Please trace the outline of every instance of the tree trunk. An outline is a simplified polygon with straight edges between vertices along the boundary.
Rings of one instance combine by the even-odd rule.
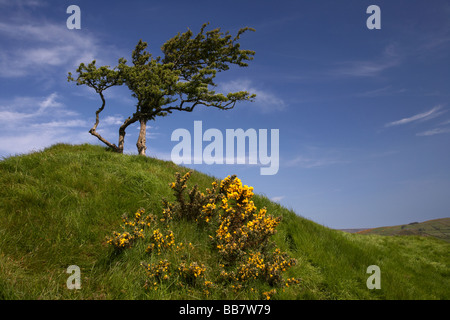
[[[119,129],[119,140],[117,150],[118,153],[123,153],[124,147],[124,140],[126,133],[126,131],[125,131],[127,127],[135,122],[139,119],[137,115],[135,114],[133,114],[133,116],[126,119],[122,125]]]
[[[143,119],[140,119],[140,127],[139,136],[136,144],[138,151],[139,155],[144,155],[145,157],[146,145],[146,128],[147,120]]]

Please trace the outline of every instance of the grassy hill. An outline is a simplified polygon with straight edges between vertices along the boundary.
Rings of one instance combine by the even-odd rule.
[[[360,234],[375,234],[388,236],[403,235],[415,235],[420,236],[433,237],[444,240],[450,243],[450,218],[444,218],[440,219],[429,220],[422,222],[415,222],[403,225],[382,227],[364,230],[357,232]]]
[[[177,287],[174,283],[166,284],[158,290],[144,289],[146,275],[140,262],[174,258],[166,255],[149,257],[142,242],[118,254],[105,238],[120,228],[122,214],[132,215],[140,208],[156,213],[163,209],[161,198],[174,199],[169,183],[173,181],[175,172],[185,173],[187,169],[166,161],[145,157],[112,153],[99,146],[58,144],[40,152],[6,158],[0,161],[0,299],[256,299],[261,297],[251,289],[214,291],[206,297],[200,291]],[[301,278],[300,285],[278,290],[272,299],[450,299],[450,268],[449,243],[435,238],[418,236],[398,237],[352,234],[330,229],[303,218],[258,194],[254,200],[257,208],[266,207],[269,213],[283,218],[274,237],[277,247],[297,259],[297,264],[286,271],[286,277]],[[187,221],[180,221],[173,226],[176,242],[191,243],[193,248],[189,255],[205,264],[208,277],[212,280],[217,273],[207,233],[196,225]],[[381,272],[381,290],[369,290],[366,285],[367,269],[371,265],[379,265]],[[66,284],[69,275],[66,271],[71,264],[81,268],[81,290],[68,290]],[[214,178],[194,171],[188,185],[196,184],[203,190],[210,186]],[[267,290],[271,288],[261,284],[256,290]],[[257,194],[259,186],[253,186]]]

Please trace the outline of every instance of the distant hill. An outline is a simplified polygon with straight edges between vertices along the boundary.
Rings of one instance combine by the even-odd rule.
[[[450,218],[444,218],[438,219],[430,220],[422,222],[413,222],[408,224],[393,226],[375,228],[358,231],[356,233],[363,234],[368,234],[387,235],[391,236],[398,235],[409,235],[424,236],[433,237],[444,240],[450,243]]]
[[[338,230],[343,231],[349,233],[356,233],[361,231],[368,230],[364,228],[358,228],[356,229],[335,229]]]

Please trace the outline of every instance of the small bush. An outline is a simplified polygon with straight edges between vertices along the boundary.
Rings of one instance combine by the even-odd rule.
[[[161,260],[156,264],[152,264],[140,263],[145,269],[148,279],[143,286],[147,289],[152,288],[157,291],[158,287],[158,284],[171,278],[171,273],[169,269],[171,263],[166,260]]]
[[[155,251],[156,251],[158,255],[161,254],[162,251],[166,250],[175,246],[175,241],[173,231],[169,230],[163,234],[160,230],[161,229],[155,229],[157,230],[153,230],[153,232],[150,238],[150,246],[149,244],[145,252],[151,253]]]
[[[145,210],[139,210],[131,222],[125,215],[122,233],[115,232],[108,241],[117,251],[130,247],[137,241],[142,239],[148,243],[146,251],[152,257],[165,254],[167,258],[156,263],[142,263],[148,279],[143,286],[147,289],[157,290],[158,286],[175,282],[179,287],[200,290],[207,296],[216,292],[218,295],[229,290],[236,292],[247,289],[253,293],[259,289],[260,298],[269,299],[276,294],[278,288],[299,284],[299,279],[291,278],[284,281],[283,273],[289,268],[295,265],[296,261],[278,248],[270,238],[275,234],[281,218],[270,215],[265,208],[257,209],[253,201],[253,188],[243,184],[236,176],[229,176],[219,182],[215,181],[203,193],[195,186],[188,192],[186,186],[192,172],[188,172],[182,176],[177,173],[175,181],[168,185],[174,191],[175,203],[163,200],[164,208],[159,216],[151,214],[144,216]],[[202,230],[207,232],[210,240],[209,248],[212,252],[208,265],[205,261],[193,261],[195,246],[175,242],[176,236],[172,230],[175,223],[182,220],[195,224]],[[272,287],[269,291],[263,291],[267,286]]]
[[[114,231],[113,236],[107,238],[107,243],[112,245],[116,250],[121,250],[126,248],[130,248],[137,239],[144,238],[144,231],[152,226],[155,222],[155,217],[151,214],[144,217],[145,211],[144,209],[139,209],[135,214],[131,221],[125,213],[122,218],[123,223],[121,226],[123,232],[118,232]]]

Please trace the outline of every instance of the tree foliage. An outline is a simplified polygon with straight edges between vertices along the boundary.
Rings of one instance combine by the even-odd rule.
[[[247,27],[240,29],[234,37],[228,32],[223,32],[218,28],[206,31],[207,24],[203,24],[198,34],[194,35],[190,29],[183,33],[179,33],[164,43],[161,48],[163,56],[153,57],[151,53],[147,51],[147,43],[140,39],[132,53],[130,63],[124,58],[120,58],[117,66],[112,69],[108,66],[96,67],[95,60],[86,66],[83,62],[77,69],[78,76],[75,80],[69,72],[68,81],[76,81],[77,85],[86,85],[92,88],[99,94],[103,105],[96,111],[96,121],[93,127],[89,132],[118,152],[123,152],[124,140],[127,127],[135,122],[140,121],[140,131],[137,146],[139,154],[145,154],[146,147],[145,143],[146,125],[149,120],[154,120],[159,116],[165,116],[175,111],[192,112],[196,106],[201,105],[226,110],[231,109],[240,101],[252,101],[255,95],[245,91],[221,93],[214,90],[217,86],[215,80],[217,73],[229,70],[231,65],[242,67],[248,67],[248,61],[253,60],[254,51],[241,49],[239,39],[244,32],[255,30]],[[96,132],[99,121],[99,113],[105,108],[105,100],[103,92],[110,87],[124,84],[129,88],[133,97],[137,100],[133,114],[126,119],[119,129],[119,141],[118,146],[107,141]]]

